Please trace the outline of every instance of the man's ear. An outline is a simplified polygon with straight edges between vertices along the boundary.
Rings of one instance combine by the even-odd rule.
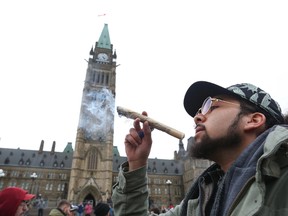
[[[255,113],[248,114],[245,119],[245,123],[244,130],[260,129],[263,130],[265,128],[266,118],[264,114],[259,112],[255,112]]]

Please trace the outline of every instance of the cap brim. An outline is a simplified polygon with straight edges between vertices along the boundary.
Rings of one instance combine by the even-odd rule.
[[[34,194],[25,194],[24,199],[26,201],[30,200],[36,197],[35,196]]]
[[[203,81],[199,81],[194,83],[188,88],[188,89],[185,95],[184,100],[184,107],[186,111],[190,116],[194,117],[199,109],[202,105],[203,101],[209,96],[214,97],[212,96],[224,94],[227,95],[231,95],[236,96],[234,93],[222,87],[209,82]]]

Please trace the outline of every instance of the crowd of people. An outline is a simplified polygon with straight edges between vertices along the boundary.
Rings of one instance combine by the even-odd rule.
[[[0,216],[29,216],[29,207],[31,207],[33,200],[38,211],[38,216],[43,216],[44,214],[45,203],[44,199],[40,196],[36,199],[36,195],[27,193],[29,192],[19,187],[7,187],[0,191]],[[63,199],[58,202],[56,208],[50,209],[49,216],[114,216],[113,208],[109,204],[102,202],[98,202],[94,208],[91,202],[87,202],[85,205],[81,202],[79,205],[75,205],[67,200]]]

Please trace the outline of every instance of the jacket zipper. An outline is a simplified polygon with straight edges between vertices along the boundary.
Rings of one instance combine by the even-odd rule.
[[[228,215],[232,215],[231,214],[234,209],[239,203],[242,199],[245,193],[244,192],[248,190],[248,189],[255,180],[255,176],[252,176],[245,184],[243,188],[240,191],[236,197],[235,201],[232,204],[228,212]]]

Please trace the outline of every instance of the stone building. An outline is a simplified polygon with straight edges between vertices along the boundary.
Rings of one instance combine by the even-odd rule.
[[[112,187],[117,181],[119,166],[127,159],[119,154],[117,147],[113,145],[115,96],[116,88],[116,63],[117,55],[111,43],[107,24],[105,24],[99,39],[91,50],[83,89],[79,120],[75,143],[75,149],[73,150],[72,143],[68,143],[62,152],[55,152],[56,142],[52,143],[51,151],[44,151],[44,141],[42,140],[38,150],[0,148],[0,170],[0,189],[9,186],[19,186],[45,199],[48,206],[53,207],[61,199],[68,199],[74,203],[85,202],[91,202],[95,205],[98,201],[111,202]],[[174,205],[180,202],[194,180],[211,162],[204,160],[195,160],[188,158],[182,140],[179,140],[179,148],[175,153],[173,159],[149,159],[148,166],[148,184],[150,196],[150,203],[160,206]],[[187,149],[192,145],[193,138],[188,138]]]
[[[68,143],[63,152],[55,152],[55,141],[52,145],[51,151],[43,151],[44,141],[41,141],[39,150],[12,149],[8,148],[0,148],[0,168],[3,172],[0,171],[0,190],[5,187],[12,186],[22,187],[32,193],[39,195],[46,200],[49,207],[54,207],[60,199],[65,199],[69,198],[68,194],[69,186],[71,179],[73,154],[72,143]],[[174,159],[164,159],[150,158],[148,161],[148,186],[150,195],[150,199],[153,204],[159,206],[168,206],[169,203],[178,204],[182,199],[194,180],[211,162],[204,160],[194,160],[188,157],[179,158],[179,152],[181,152],[182,141],[180,141],[179,150],[174,154],[178,157]],[[87,176],[84,186],[74,189],[76,194],[78,193],[87,194],[77,199],[69,199],[74,203],[90,201],[96,202],[102,200],[106,202],[111,202],[109,193],[107,197],[107,192],[102,190],[99,185],[98,181],[91,173],[92,177]],[[120,156],[117,147],[114,145],[112,160],[111,179],[106,179],[111,186],[110,191],[117,180],[119,168],[122,163],[126,161],[126,157]],[[100,190],[98,197],[93,196],[96,190]],[[170,180],[171,184],[168,184]],[[93,186],[96,185],[96,189]]]

